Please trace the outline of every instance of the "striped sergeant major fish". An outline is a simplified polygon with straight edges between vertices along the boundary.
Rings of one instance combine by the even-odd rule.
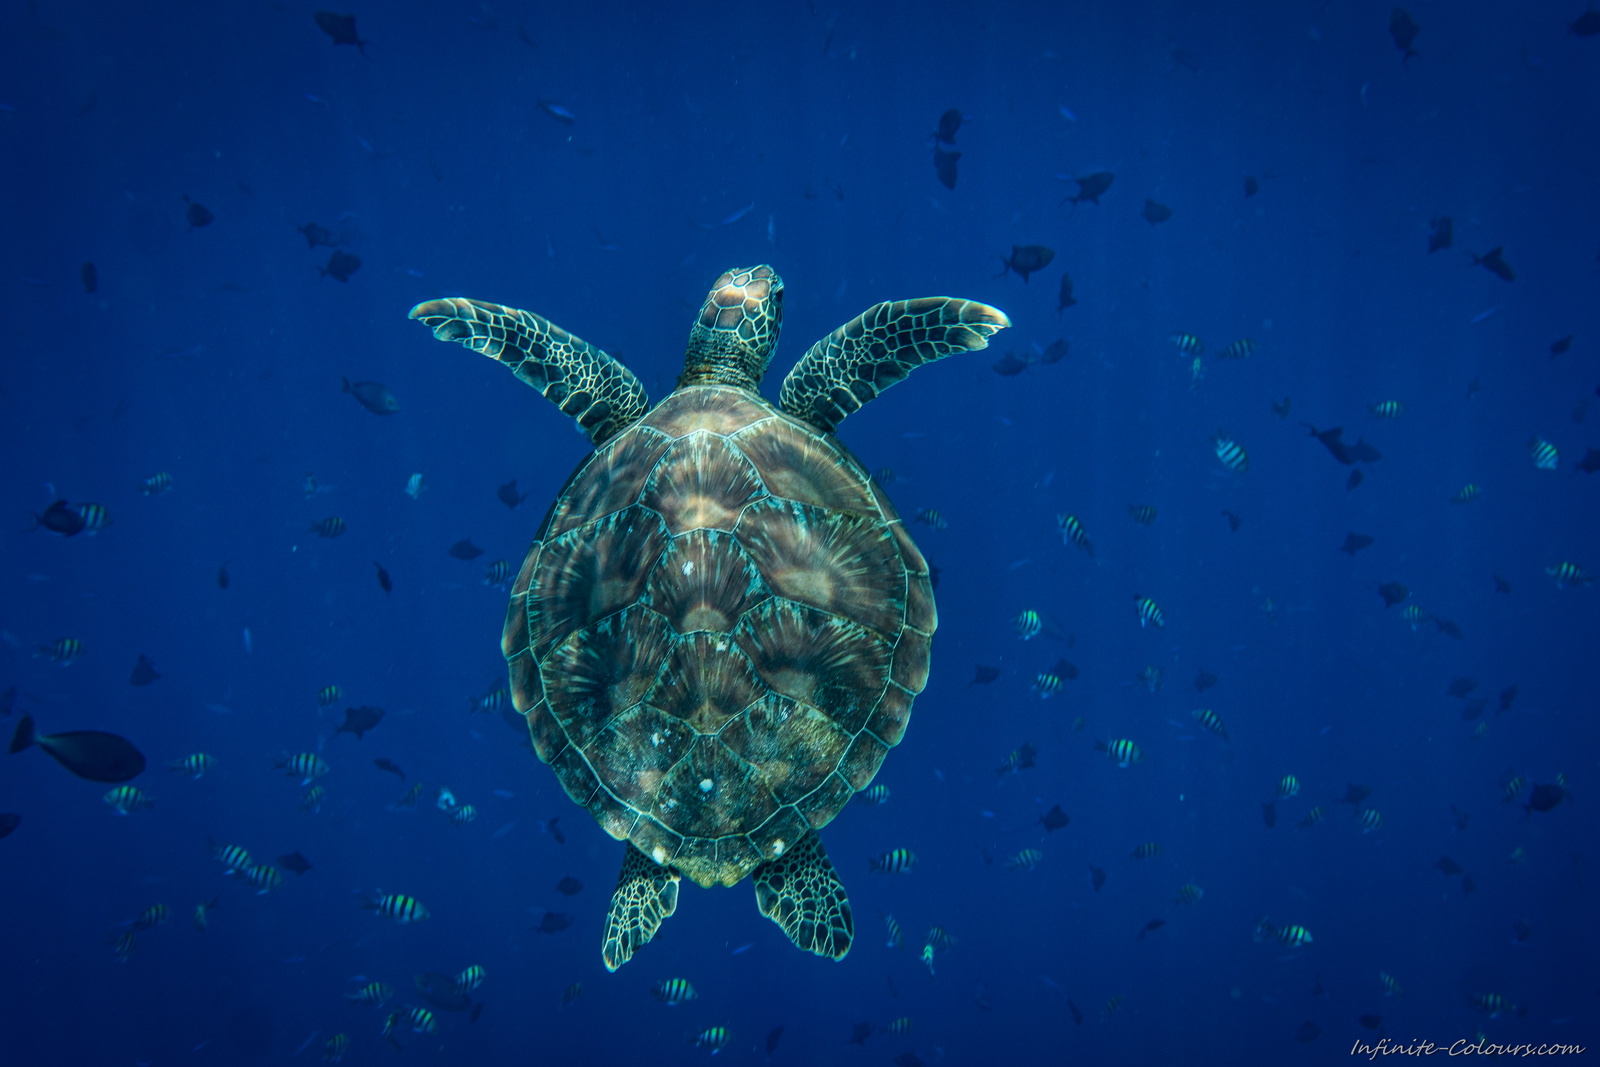
[[[335,1035],[325,1043],[323,1053],[324,1062],[336,1064],[342,1062],[342,1058],[348,1048],[350,1040],[348,1036],[342,1032]]]
[[[1129,504],[1128,509],[1130,516],[1136,523],[1147,526],[1153,524],[1157,516],[1157,508],[1152,505],[1137,505]]]
[[[434,1014],[429,1009],[421,1007],[411,1007],[406,1010],[404,1018],[410,1025],[414,1033],[436,1034],[437,1030],[437,1024]]]
[[[1155,842],[1145,842],[1137,846],[1130,854],[1130,858],[1143,860],[1154,858],[1162,853],[1162,846]]]
[[[897,848],[869,861],[869,867],[872,872],[890,874],[908,873],[916,866],[917,857],[911,850],[903,848]]]
[[[1386,972],[1380,972],[1378,977],[1385,996],[1393,997],[1401,994],[1402,990],[1396,979],[1391,975]]]
[[[367,1005],[378,1008],[388,1001],[393,994],[393,988],[380,981],[370,981],[353,993],[346,994],[345,998],[350,1001]]]
[[[454,980],[455,989],[459,992],[466,993],[476,990],[482,984],[486,977],[486,970],[480,965],[474,964],[463,970]]]
[[[493,562],[486,568],[483,585],[493,587],[499,587],[504,585],[514,576],[508,561],[501,559]]]
[[[1256,352],[1258,345],[1254,339],[1244,338],[1230,344],[1218,353],[1218,359],[1237,360],[1247,358]]]
[[[215,767],[217,762],[215,758],[205,753],[194,753],[176,761],[170,762],[167,769],[172,773],[183,773],[197,779],[209,770]]]
[[[1553,567],[1546,568],[1545,573],[1550,576],[1555,578],[1559,588],[1579,587],[1590,583],[1593,579],[1583,568],[1576,564],[1564,561]]]
[[[1277,785],[1276,793],[1279,798],[1298,796],[1300,789],[1300,783],[1295,775],[1290,774],[1284,776]]]
[[[1096,740],[1095,745],[1096,752],[1105,752],[1110,759],[1120,767],[1126,768],[1136,763],[1142,762],[1142,753],[1138,745],[1130,739],[1113,739],[1105,742]]]
[[[1375,809],[1368,808],[1360,810],[1356,818],[1364,834],[1373,832],[1382,828],[1383,820],[1381,813]]]
[[[1394,400],[1385,400],[1369,406],[1369,410],[1376,418],[1391,419],[1399,417],[1405,411],[1401,402]]]
[[[157,495],[171,488],[173,484],[173,479],[169,472],[162,471],[144,480],[141,487],[141,494],[148,496]]]
[[[1035,849],[1022,849],[1007,860],[1008,869],[1014,870],[1033,871],[1043,857],[1042,851]]]
[[[342,695],[342,688],[337,685],[329,685],[320,690],[317,697],[317,708],[326,708],[338,702]]]
[[[1544,470],[1554,470],[1558,469],[1559,455],[1556,446],[1541,437],[1535,437],[1530,442],[1529,447],[1532,458],[1537,469]]]
[[[274,766],[279,769],[285,769],[290,777],[301,777],[301,785],[308,785],[316,778],[328,774],[329,766],[322,758],[314,753],[301,753],[291,756],[286,755],[274,760]]]
[[[205,933],[208,929],[210,912],[216,908],[220,898],[214,896],[211,900],[197,904],[192,915],[192,923],[198,931]]]
[[[82,529],[86,531],[92,536],[94,532],[109,526],[112,522],[108,512],[102,505],[95,503],[80,503],[73,508],[82,522]]]
[[[320,538],[338,538],[345,530],[345,522],[341,517],[333,516],[319,520],[308,527],[308,532],[315,532]]]
[[[1308,829],[1320,823],[1324,818],[1326,813],[1324,808],[1317,806],[1312,808],[1302,820],[1298,824],[1298,829]]]
[[[262,864],[252,867],[244,873],[245,880],[257,889],[257,895],[263,895],[282,886],[284,882],[282,875],[272,864]]]
[[[221,844],[211,841],[208,846],[209,850],[213,857],[225,867],[225,873],[231,875],[238,871],[245,870],[252,866],[252,858],[249,852],[241,846]]]
[[[1456,504],[1465,504],[1469,503],[1477,497],[1481,491],[1481,487],[1475,483],[1469,483],[1456,494],[1450,498],[1450,502]]]
[[[891,791],[887,785],[880,783],[871,786],[855,795],[857,802],[874,805],[882,805],[890,799]]]
[[[901,926],[891,913],[881,913],[885,921],[887,934],[886,948],[902,948],[904,943],[903,932]]]
[[[422,903],[409,895],[401,894],[379,894],[375,899],[361,894],[363,909],[376,911],[380,916],[391,919],[400,924],[405,924],[422,921],[430,917],[430,913]]]
[[[64,666],[70,665],[83,655],[84,649],[82,642],[75,638],[68,637],[55,640],[48,645],[38,646],[38,655],[42,655]]]
[[[1211,709],[1196,709],[1191,712],[1191,716],[1202,726],[1209,731],[1219,736],[1226,741],[1229,737],[1226,726],[1222,719]]]
[[[658,982],[651,990],[652,997],[669,1006],[675,1006],[698,998],[698,993],[686,978],[670,978]]]
[[[1170,336],[1169,340],[1180,352],[1187,356],[1199,356],[1204,354],[1205,348],[1203,343],[1197,336],[1187,333],[1177,333]]]
[[[1187,883],[1179,888],[1174,902],[1180,905],[1192,905],[1199,902],[1204,897],[1204,889],[1192,883]]]
[[[1290,924],[1279,927],[1273,925],[1264,917],[1257,922],[1255,937],[1257,943],[1271,938],[1294,949],[1312,943],[1314,939],[1306,928],[1298,924]]]
[[[1165,626],[1165,615],[1160,608],[1149,596],[1135,596],[1136,606],[1141,628],[1152,625],[1159,629]]]
[[[1224,432],[1220,431],[1212,438],[1215,454],[1227,469],[1239,473],[1247,471],[1249,467],[1249,458],[1246,450]]]
[[[1058,527],[1062,530],[1064,544],[1069,542],[1080,546],[1089,556],[1094,557],[1094,548],[1078,518],[1070,513],[1057,516]]]
[[[122,785],[109,790],[103,797],[104,802],[111,807],[120,815],[128,815],[133,811],[152,806],[155,801],[136,787],[129,785]]]
[[[1043,630],[1043,621],[1038,611],[1030,609],[1021,611],[1014,621],[1014,626],[1021,640],[1027,641],[1038,635]]]
[[[731,1036],[727,1028],[720,1026],[712,1026],[687,1039],[687,1043],[699,1048],[710,1048],[715,1052],[726,1046]]]
[[[936,530],[943,530],[948,528],[948,523],[939,511],[930,508],[919,511],[913,521],[927,525]]]

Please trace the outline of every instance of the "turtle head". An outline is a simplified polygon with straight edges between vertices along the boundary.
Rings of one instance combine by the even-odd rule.
[[[685,370],[678,385],[721,383],[756,390],[778,342],[783,306],[783,280],[771,266],[764,265],[727,271],[716,280],[697,317],[688,345]]]

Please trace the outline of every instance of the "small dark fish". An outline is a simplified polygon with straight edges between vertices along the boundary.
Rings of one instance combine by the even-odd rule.
[[[1370,1013],[1359,1016],[1358,1021],[1365,1029],[1376,1031],[1382,1026],[1382,1020],[1381,1015]]]
[[[351,45],[356,47],[361,54],[365,56],[364,45],[370,42],[357,36],[354,15],[343,15],[324,10],[314,12],[314,19],[317,26],[330,37],[334,46]]]
[[[1504,690],[1499,694],[1499,706],[1496,713],[1502,713],[1510,709],[1515,701],[1518,691],[1518,686],[1515,683]]]
[[[859,1022],[852,1025],[850,1038],[847,1043],[851,1045],[864,1046],[866,1042],[876,1031],[876,1024],[869,1022]]]
[[[1039,355],[1036,362],[1043,365],[1053,364],[1059,362],[1069,354],[1070,343],[1063,339],[1058,338],[1047,346]]]
[[[288,854],[278,857],[276,861],[277,866],[281,867],[301,876],[312,868],[312,864],[297,850]]]
[[[1350,532],[1339,550],[1353,557],[1360,551],[1372,545],[1375,539],[1371,536]]]
[[[191,229],[207,227],[214,219],[214,214],[201,204],[191,201],[188,196],[183,196],[187,206],[185,213],[186,220]]]
[[[1061,280],[1058,298],[1058,314],[1068,308],[1074,306],[1077,302],[1073,295],[1074,287],[1070,274],[1064,272]]]
[[[332,516],[317,521],[308,528],[307,532],[314,532],[323,538],[337,538],[345,532],[346,525],[343,519],[337,516]]]
[[[555,101],[538,98],[535,104],[555,121],[563,125],[575,125],[576,117],[570,109]]]
[[[1276,811],[1275,802],[1262,802],[1262,807],[1263,821],[1266,828],[1270,829],[1276,826]]]
[[[560,817],[556,816],[549,819],[539,822],[541,832],[548,833],[555,840],[558,845],[565,845],[565,838],[562,832],[557,825]]]
[[[1403,53],[1403,63],[1413,56],[1419,54],[1411,47],[1420,29],[1420,28],[1408,12],[1398,6],[1392,9],[1389,29],[1395,44]]]
[[[582,891],[583,885],[579,880],[569,875],[564,877],[558,882],[556,887],[559,892],[566,896],[572,896]]]
[[[1360,485],[1364,479],[1364,474],[1362,470],[1358,469],[1353,469],[1347,479],[1346,487],[1348,491],[1352,491]]]
[[[1399,582],[1388,582],[1379,586],[1378,590],[1385,603],[1386,609],[1405,600],[1409,595],[1409,589]]]
[[[1258,179],[1253,176],[1246,176],[1244,179],[1244,194],[1246,198],[1253,197],[1259,191],[1260,185]]]
[[[766,1057],[770,1059],[778,1046],[784,1030],[784,1026],[780,1025],[775,1027],[766,1035],[765,1042]]]
[[[14,685],[0,693],[0,717],[9,717],[15,708],[18,694],[18,688]]]
[[[470,1010],[471,1002],[470,995],[458,989],[455,978],[434,972],[425,972],[414,977],[414,985],[423,998],[433,1008],[444,1011],[459,1012]]]
[[[230,578],[226,561],[218,568],[216,579],[216,583],[219,588],[224,589],[228,589],[230,582]]]
[[[1073,1018],[1075,1025],[1081,1025],[1084,1017],[1081,1011],[1070,998],[1067,998],[1067,1004]]]
[[[1148,198],[1140,215],[1153,226],[1168,220],[1172,217],[1172,211],[1169,207]]]
[[[1588,474],[1600,471],[1600,449],[1591,447],[1587,449],[1585,457],[1577,463],[1576,469]]]
[[[1305,1021],[1297,1030],[1295,1034],[1296,1040],[1302,1043],[1310,1043],[1322,1034],[1322,1028],[1313,1021]]]
[[[1100,196],[1108,190],[1114,179],[1113,172],[1096,172],[1081,178],[1071,178],[1078,186],[1077,193],[1064,199],[1061,203],[1073,202],[1075,208],[1081,202],[1089,202],[1098,205]]]
[[[1001,376],[1015,376],[1026,370],[1029,365],[1028,361],[1008,352],[992,365],[992,369]]]
[[[1203,692],[1208,689],[1216,686],[1220,680],[1218,676],[1202,669],[1199,669],[1193,685],[1197,692]]]
[[[1514,944],[1527,944],[1531,938],[1532,929],[1531,924],[1523,920],[1513,921]]]
[[[1460,806],[1452,803],[1451,810],[1453,823],[1457,831],[1465,831],[1468,827],[1471,818],[1470,813],[1459,807]]]
[[[1457,676],[1452,680],[1447,690],[1447,695],[1452,697],[1464,698],[1476,688],[1478,683],[1474,678]]]
[[[546,911],[536,929],[538,933],[553,934],[563,931],[572,925],[572,916],[560,912]]]
[[[1474,721],[1482,716],[1487,706],[1487,701],[1482,699],[1464,701],[1461,717],[1465,721]]]
[[[1469,896],[1475,891],[1476,883],[1469,873],[1468,875],[1463,876],[1462,885],[1464,896]]]
[[[1286,396],[1280,404],[1278,401],[1271,401],[1271,410],[1282,420],[1286,419],[1289,416],[1291,408],[1291,398]]]
[[[1512,589],[1508,581],[1497,574],[1492,574],[1497,593],[1511,594]]]
[[[1076,680],[1080,675],[1080,669],[1074,664],[1060,657],[1048,673],[1064,681]]]
[[[373,760],[373,764],[379,769],[396,775],[400,777],[403,781],[407,779],[403,769],[397,764],[388,758],[380,757]]]
[[[373,560],[376,571],[376,576],[378,583],[386,594],[391,593],[393,588],[391,579],[385,568],[380,564]]]
[[[385,709],[365,705],[355,707],[350,707],[345,710],[344,720],[336,730],[336,734],[346,732],[354,733],[361,740],[365,732],[374,728],[385,717]]]
[[[1513,270],[1503,257],[1503,248],[1498,246],[1481,257],[1471,253],[1472,265],[1481,265],[1502,279],[1510,282],[1515,280],[1515,275]]]
[[[21,821],[21,815],[14,813],[0,813],[0,839],[8,836],[17,829]]]
[[[1342,427],[1335,427],[1325,431],[1319,431],[1309,423],[1301,423],[1311,431],[1310,435],[1317,438],[1341,464],[1350,465],[1356,462],[1376,462],[1382,458],[1381,453],[1360,438],[1353,446],[1342,442]]]
[[[516,479],[512,479],[509,483],[499,486],[496,493],[498,499],[508,507],[514,510],[531,494],[518,494]]]
[[[480,1018],[486,1005],[485,1002],[480,1001],[473,1006],[469,1016],[470,1022],[475,1024]]]
[[[1570,334],[1565,337],[1552,342],[1549,347],[1552,358],[1564,354],[1569,351],[1575,336]]]
[[[1434,617],[1437,632],[1458,640],[1464,639],[1464,635],[1459,625],[1450,620]]]
[[[1053,260],[1055,253],[1053,249],[1040,245],[1013,246],[1013,250],[1010,258],[1000,257],[1005,267],[1002,276],[1009,272],[1014,272],[1020,275],[1026,284],[1031,274],[1042,270]]]
[[[994,1004],[989,994],[988,988],[984,982],[979,981],[975,984],[972,994],[973,1003],[981,1010],[990,1011],[994,1010]]]
[[[1463,872],[1463,868],[1448,856],[1442,856],[1434,865],[1444,876],[1454,876]]]
[[[399,411],[398,401],[388,389],[380,383],[372,381],[363,381],[352,383],[347,378],[341,377],[341,394],[352,394],[366,410],[378,415],[392,415]]]
[[[939,568],[931,563],[928,563],[930,588],[934,591],[937,591],[941,572]]]
[[[97,268],[93,262],[84,262],[80,269],[80,281],[86,294],[96,292],[98,285]]]
[[[1106,875],[1105,870],[1091,865],[1089,868],[1091,881],[1094,890],[1098,892],[1106,881]]]
[[[934,134],[937,141],[947,144],[956,144],[956,135],[963,121],[964,117],[960,109],[952,108],[944,112],[939,119],[938,127]]]
[[[1347,790],[1345,796],[1340,798],[1340,802],[1355,805],[1359,805],[1371,795],[1372,791],[1370,787],[1353,783],[1347,783]]]
[[[483,554],[483,550],[474,545],[470,539],[464,539],[455,543],[449,548],[448,553],[452,558],[464,561],[470,561]]]
[[[1537,811],[1545,814],[1558,806],[1567,796],[1565,788],[1557,784],[1536,784],[1524,809],[1528,812]]]
[[[976,665],[974,678],[969,682],[969,686],[980,684],[988,684],[998,679],[1001,673],[999,669],[982,665]]]
[[[1227,518],[1231,532],[1237,532],[1241,526],[1242,520],[1241,516],[1231,511],[1225,510],[1220,513]]]
[[[560,1003],[563,1008],[577,1001],[583,994],[583,986],[581,982],[576,981],[566,986],[561,995]]]
[[[1453,219],[1447,215],[1433,218],[1430,223],[1430,232],[1428,244],[1428,252],[1432,253],[1437,251],[1450,249],[1453,244]]]
[[[1059,805],[1055,805],[1037,821],[1046,828],[1048,833],[1052,833],[1067,826],[1070,821],[1069,817],[1064,813]]]
[[[33,515],[34,528],[42,527],[51,532],[59,534],[64,537],[71,537],[83,531],[87,526],[87,519],[64,500],[56,500],[40,515]]]
[[[950,190],[954,190],[958,179],[958,164],[962,152],[947,152],[935,145],[933,153],[933,158],[937,180],[945,187]]]
[[[145,769],[145,757],[127,740],[117,735],[98,731],[72,731],[49,735],[36,734],[33,716],[23,713],[9,747],[9,752],[14,754],[36,745],[76,776],[92,781],[107,783],[123,783],[137,777]]]
[[[1167,921],[1158,918],[1148,921],[1140,931],[1137,937],[1140,940],[1144,939],[1147,933],[1157,930],[1165,925]]]
[[[319,246],[334,248],[338,243],[333,232],[314,222],[309,222],[295,228],[305,237],[309,250]]]
[[[154,668],[150,661],[144,654],[140,653],[129,679],[131,685],[139,687],[145,686],[162,676]]]
[[[342,283],[347,282],[350,276],[361,268],[362,262],[358,256],[341,250],[335,250],[330,256],[326,266],[319,269],[319,276],[331,277]]]
[[[1570,33],[1581,38],[1589,38],[1600,35],[1600,10],[1590,8],[1573,23],[1569,28]]]

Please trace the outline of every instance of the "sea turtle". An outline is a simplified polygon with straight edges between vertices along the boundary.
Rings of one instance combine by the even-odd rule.
[[[869,471],[832,434],[839,422],[916,367],[951,354],[985,348],[989,336],[1010,324],[1003,312],[979,302],[942,297],[880,303],[816,343],[786,378],[776,407],[757,393],[779,335],[784,289],[777,271],[764,264],[718,277],[696,319],[676,390],[652,409],[635,374],[607,354],[530,312],[462,298],[430,300],[411,310],[435,335],[496,359],[574,418],[597,446],[577,467],[550,507],[514,584],[502,641],[515,708],[525,720],[537,755],[626,852],[605,925],[602,956],[610,971],[625,963],[675,910],[680,877],[732,886],[753,873],[758,907],[802,949],[840,960],[853,940],[852,909],[817,834],[874,776],[889,748],[901,741],[914,698],[926,684],[936,613],[927,564]]]

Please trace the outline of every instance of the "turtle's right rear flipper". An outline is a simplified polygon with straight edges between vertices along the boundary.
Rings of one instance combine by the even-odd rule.
[[[630,959],[635,950],[652,940],[663,919],[673,914],[676,908],[680,875],[678,871],[655,863],[629,842],[607,918],[602,954],[607,971],[615,971]]]
[[[446,298],[419,303],[407,316],[425,323],[440,341],[458,341],[468,348],[498,360],[577,421],[597,446],[642,416],[650,406],[643,386],[632,372],[608,354],[533,313],[486,302],[461,298]]]
[[[780,857],[758,866],[753,873],[758,909],[780,926],[798,948],[839,961],[847,954],[854,936],[852,911],[845,891],[824,851],[818,834],[812,830]]]

